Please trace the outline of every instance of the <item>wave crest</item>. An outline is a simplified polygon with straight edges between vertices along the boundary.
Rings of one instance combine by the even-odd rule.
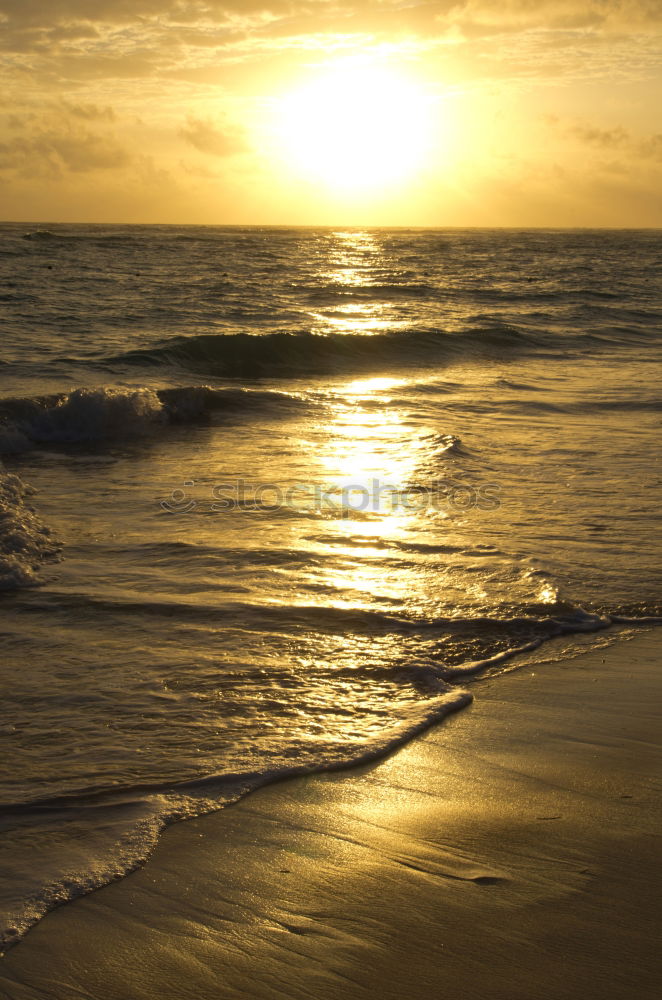
[[[275,391],[248,390],[237,388],[217,389],[207,386],[188,386],[155,390],[144,387],[127,388],[107,386],[95,388],[78,388],[69,393],[38,397],[6,399],[0,401],[0,454],[17,454],[41,444],[87,444],[145,436],[170,423],[185,423],[204,420],[213,412],[254,414],[261,419],[284,414],[314,405],[296,395]]]
[[[146,388],[127,389],[102,387],[94,389],[79,388],[69,394],[39,399],[9,401],[4,407],[5,413],[14,411],[16,416],[13,422],[5,426],[0,433],[0,449],[4,454],[23,450],[34,443],[82,443],[142,434],[165,419],[162,403],[154,391]]]
[[[391,332],[370,335],[356,334],[319,334],[308,332],[276,332],[258,335],[245,333],[229,334],[205,334],[187,337],[174,337],[153,346],[124,353],[102,360],[107,365],[124,364],[149,367],[173,366],[214,375],[254,378],[271,375],[296,375],[338,373],[389,368],[395,365],[427,367],[469,354],[494,356],[502,354],[504,350],[521,351],[534,342],[532,336],[509,325],[452,333],[437,329]]]

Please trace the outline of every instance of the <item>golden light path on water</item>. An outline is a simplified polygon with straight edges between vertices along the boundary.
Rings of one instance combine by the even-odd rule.
[[[344,288],[353,293],[350,302],[334,302],[331,310],[311,311],[311,318],[328,331],[336,333],[370,335],[387,329],[394,330],[405,325],[394,318],[391,306],[383,301],[357,301],[355,293],[363,287],[368,292],[379,276],[379,269],[384,263],[381,257],[382,247],[373,234],[361,231],[339,231],[330,235],[332,240],[327,269],[321,270],[319,275],[320,281],[338,289],[341,295]]]
[[[320,606],[350,609],[359,608],[406,614],[414,618],[437,614],[452,594],[458,606],[486,595],[474,577],[446,576],[453,568],[419,551],[406,551],[425,537],[450,544],[451,534],[463,534],[461,518],[452,517],[435,492],[429,477],[442,475],[449,468],[438,460],[443,448],[434,429],[414,424],[398,398],[398,391],[407,388],[410,379],[384,376],[354,379],[325,391],[330,418],[315,438],[318,445],[312,449],[311,479],[322,484],[321,507],[326,519],[324,547],[316,540],[305,544],[324,558],[303,574],[316,593],[314,603]],[[391,302],[357,302],[356,292],[380,284],[387,262],[381,240],[372,233],[350,230],[335,232],[321,276],[328,285],[352,290],[352,304],[334,301],[332,310],[317,315],[332,332],[368,335],[403,325],[394,318]]]
[[[329,421],[318,433],[319,446],[310,449],[311,479],[322,485],[322,500],[313,532],[309,523],[289,522],[290,546],[309,551],[310,565],[299,567],[287,600],[290,605],[342,613],[331,635],[324,626],[315,637],[315,656],[295,654],[301,669],[315,678],[323,668],[334,678],[330,689],[326,679],[312,697],[333,724],[339,740],[356,738],[358,713],[365,733],[380,739],[393,721],[379,706],[381,700],[392,705],[394,698],[404,711],[416,711],[422,691],[411,680],[419,664],[425,672],[426,696],[444,695],[446,688],[428,665],[424,648],[397,624],[426,618],[437,610],[434,594],[435,567],[423,557],[407,552],[407,541],[420,538],[421,514],[419,505],[402,502],[406,488],[416,482],[426,461],[425,436],[414,430],[394,394],[407,380],[390,377],[355,379],[327,390]],[[382,615],[393,617],[393,627],[388,627]],[[376,628],[370,627],[371,614],[375,614]],[[302,719],[303,733],[310,720]]]
[[[338,389],[330,402],[332,417],[325,430],[326,446],[314,454],[315,468],[313,478],[324,484],[324,503],[330,516],[325,526],[328,554],[334,554],[309,574],[320,589],[317,604],[346,608],[360,607],[395,613],[403,610],[417,618],[438,605],[430,582],[437,570],[426,564],[425,558],[405,556],[406,545],[433,526],[438,529],[450,522],[448,513],[442,509],[429,510],[417,487],[423,470],[431,462],[427,435],[413,429],[406,412],[392,402],[391,392],[407,384],[403,379],[381,377],[351,381]],[[318,541],[311,547],[320,552]]]

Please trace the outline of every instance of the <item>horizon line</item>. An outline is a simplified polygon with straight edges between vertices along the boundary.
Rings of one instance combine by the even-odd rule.
[[[187,222],[72,221],[62,220],[22,220],[2,219],[0,226],[10,225],[19,226],[116,226],[225,229],[244,229],[248,228],[271,229],[340,229],[423,230],[471,230],[538,231],[662,231],[662,225],[649,226],[635,225],[578,225],[574,226],[534,225],[466,225],[448,224],[426,225],[407,224],[313,223],[209,223]]]

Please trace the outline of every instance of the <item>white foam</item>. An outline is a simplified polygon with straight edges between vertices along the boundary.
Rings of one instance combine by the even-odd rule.
[[[164,422],[166,418],[162,404],[154,391],[146,388],[110,388],[103,387],[94,389],[77,389],[61,399],[57,404],[36,414],[28,424],[20,425],[16,429],[35,442],[82,443],[144,434],[156,424]]]
[[[45,561],[52,559],[57,555],[58,547],[51,536],[50,530],[40,519],[27,500],[35,491],[17,476],[8,473],[0,463],[0,590],[14,589],[35,585],[38,581],[38,571]]]
[[[64,810],[56,823],[50,818],[33,840],[22,827],[16,838],[8,837],[4,846],[14,871],[23,877],[17,882],[8,879],[0,900],[0,957],[50,910],[116,880],[144,864],[152,854],[162,830],[172,823],[217,811],[263,785],[286,778],[324,771],[335,771],[376,761],[450,714],[468,705],[472,699],[470,692],[450,686],[435,678],[436,695],[427,701],[400,706],[391,725],[368,738],[362,746],[345,748],[327,759],[312,758],[304,764],[289,764],[287,752],[274,768],[240,774],[210,775],[198,782],[131,800],[121,794],[114,804],[110,794],[106,804],[111,807],[109,813],[72,809],[69,817]],[[48,856],[39,856],[46,844]]]

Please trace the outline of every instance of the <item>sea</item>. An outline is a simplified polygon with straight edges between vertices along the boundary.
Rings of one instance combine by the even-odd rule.
[[[581,647],[621,642],[635,631],[656,626],[662,616],[660,418],[662,406],[662,231],[203,227],[3,224],[0,228],[0,740],[0,929],[5,950],[55,906],[124,876],[146,861],[167,824],[223,808],[270,780],[375,760],[479,697],[481,682],[530,664],[565,665],[564,683],[572,685],[572,658]]]

